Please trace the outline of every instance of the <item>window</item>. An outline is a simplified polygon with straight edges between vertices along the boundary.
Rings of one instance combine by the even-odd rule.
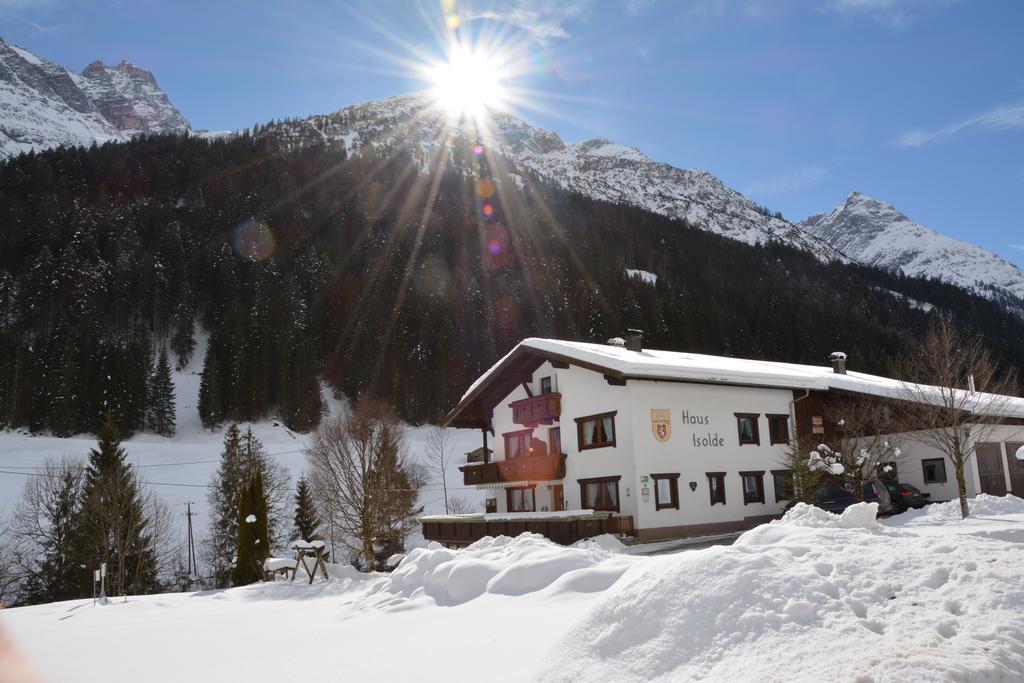
[[[531,512],[535,511],[535,504],[534,487],[519,487],[506,489],[508,512]]]
[[[553,427],[548,429],[548,436],[549,452],[553,454],[558,454],[562,452],[560,432],[560,427]]]
[[[709,472],[705,474],[708,478],[710,498],[710,504],[713,505],[717,503],[726,504],[725,486],[724,481],[726,472]]]
[[[761,503],[765,502],[763,479],[764,471],[748,471],[739,473],[742,481],[744,504]]]
[[[792,500],[794,495],[794,478],[791,470],[773,470],[772,472],[776,503],[777,502]]]
[[[618,488],[619,476],[607,477],[578,480],[581,490],[581,498],[582,508],[594,510],[619,512],[619,501]]]
[[[614,418],[617,411],[585,417],[576,418],[578,437],[578,447],[580,451],[593,448],[615,446],[615,431]]]
[[[650,475],[654,483],[655,495],[655,504],[656,510],[666,509],[670,508],[679,509],[678,480],[680,473],[663,473]]]
[[[739,443],[742,445],[746,444],[759,445],[759,437],[758,422],[759,414],[735,413],[737,420],[739,439]]]
[[[522,430],[520,431],[505,433],[503,435],[505,442],[505,459],[512,459],[518,457],[523,457],[530,454],[531,440],[532,430]]]
[[[767,415],[769,427],[770,441],[771,445],[780,444],[789,444],[789,415],[771,414]]]
[[[947,483],[947,478],[944,459],[939,458],[933,459],[922,459],[923,474],[924,478],[924,483]]]
[[[550,376],[541,378],[540,383],[540,394],[549,394],[553,392],[552,387],[552,378]]]

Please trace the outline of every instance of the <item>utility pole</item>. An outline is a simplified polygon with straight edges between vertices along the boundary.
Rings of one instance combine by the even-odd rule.
[[[190,582],[194,577],[198,577],[198,568],[195,556],[195,551],[192,518],[195,514],[191,512],[191,501],[188,501],[186,514],[187,520],[188,544],[188,573]]]

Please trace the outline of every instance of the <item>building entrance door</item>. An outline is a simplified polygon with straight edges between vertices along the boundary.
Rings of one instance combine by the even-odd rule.
[[[979,443],[976,447],[981,491],[986,494],[1002,496],[1007,493],[1001,448],[999,443]]]
[[[565,509],[564,498],[564,492],[563,485],[559,484],[557,485],[552,485],[551,489],[552,501],[552,511],[561,511]]]
[[[1024,443],[1007,442],[1005,443],[1011,486],[1011,492],[1018,497],[1024,497],[1024,460],[1017,459],[1016,454],[1019,449],[1024,448]]]

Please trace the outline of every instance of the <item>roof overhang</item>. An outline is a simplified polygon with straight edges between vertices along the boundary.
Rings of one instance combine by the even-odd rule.
[[[625,376],[617,370],[558,353],[534,348],[520,344],[488,371],[482,381],[472,387],[443,421],[442,427],[490,429],[491,414],[494,407],[517,387],[527,380],[544,362],[550,362],[576,366],[595,371],[617,380],[625,380]]]

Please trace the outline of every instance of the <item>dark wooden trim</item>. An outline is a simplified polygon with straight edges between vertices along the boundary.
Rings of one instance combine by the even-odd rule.
[[[524,390],[529,398],[533,398],[533,393],[529,386],[527,382],[523,381],[521,385]]]
[[[578,450],[581,451],[607,447],[615,447],[617,443],[617,428],[615,422],[615,418],[618,410],[574,418],[577,428]],[[598,444],[584,445],[582,426],[583,421],[594,419],[600,419],[608,416],[612,416],[612,439],[608,442],[602,442]]]
[[[927,458],[921,459],[922,472],[923,482],[926,484],[941,483],[948,483],[948,473],[946,466],[945,458],[941,457],[939,458]],[[937,461],[943,463],[943,472],[945,476],[942,480],[937,480],[929,481],[927,475],[927,470],[926,463],[934,462]]]
[[[708,481],[710,505],[721,503],[726,506],[727,500],[725,485],[726,472],[705,472]],[[720,500],[716,500],[711,485],[711,479],[717,479],[718,481],[720,494]]]
[[[626,378],[611,376],[613,375],[604,374],[604,378],[609,385],[614,386],[626,386]]]
[[[636,530],[637,539],[646,542],[708,535],[743,531],[778,518],[780,515],[759,515],[745,517],[741,520],[660,527],[650,527]]]
[[[514,487],[505,488],[506,494],[506,508],[507,512],[536,512],[536,485]],[[512,492],[518,490],[522,491],[527,490],[532,491],[532,509],[528,510],[512,510]]]
[[[745,505],[755,503],[765,504],[764,478],[765,470],[759,471],[740,471],[741,486]],[[745,485],[744,478],[747,477],[756,477],[756,494],[757,498],[748,497]]]
[[[739,445],[760,445],[759,428],[759,421],[760,413],[733,413],[737,420],[737,426],[739,441]],[[752,432],[753,441],[745,441],[740,426],[740,418],[751,418],[753,427]]]
[[[769,441],[770,445],[784,445],[790,443],[789,424],[791,417],[789,414],[766,414],[769,430]],[[776,439],[772,429],[772,424],[773,420],[781,421],[784,431],[784,436],[778,440]]]
[[[653,473],[649,476],[654,480],[655,496],[655,509],[657,510],[673,508],[679,510],[679,503],[678,480],[681,473]],[[662,479],[670,480],[670,500],[665,502],[659,501],[658,492],[658,481]]]
[[[585,501],[586,497],[584,491],[585,486],[589,484],[601,484],[611,482],[615,482],[616,486],[616,503],[614,508],[606,507],[592,509],[596,510],[620,513],[621,501],[621,496],[618,485],[622,475],[616,475],[614,476],[596,477],[590,478],[576,479],[580,487],[580,506],[585,509]]]
[[[553,369],[569,369],[569,363],[562,361],[555,360],[551,360],[550,363]]]

